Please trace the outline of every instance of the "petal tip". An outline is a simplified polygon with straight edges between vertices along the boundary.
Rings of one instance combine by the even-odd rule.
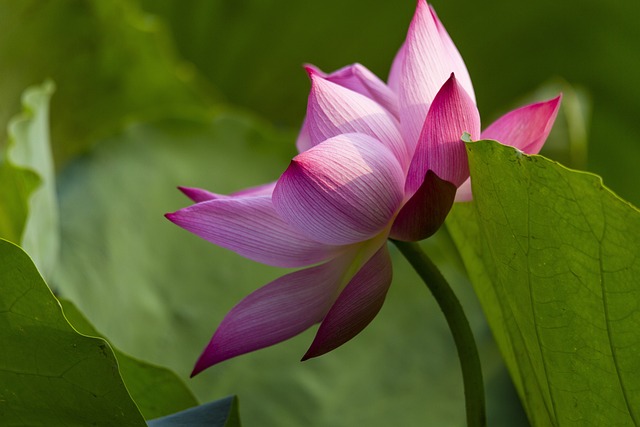
[[[192,200],[193,200],[194,196],[197,191],[198,190],[190,187],[182,186],[177,186],[177,189],[181,192],[187,197]]]
[[[442,84],[441,90],[447,88],[445,89],[451,90],[451,88],[461,89],[464,90],[460,84],[459,83],[455,75],[455,72],[451,72],[448,78],[443,85]]]
[[[331,351],[329,348],[329,350],[323,349],[318,346],[316,342],[316,340],[314,340],[314,341],[301,359],[300,361],[303,362],[307,361],[307,360],[321,356]]]
[[[319,77],[323,77],[323,74],[318,68],[311,64],[306,63],[302,66],[312,81],[316,78]]]
[[[206,360],[211,358],[206,358],[207,352],[205,351],[200,357],[196,363],[190,375],[191,379],[205,370],[222,361],[227,359],[213,360]]]
[[[214,364],[212,363],[207,363],[205,360],[205,355],[207,354],[206,349],[201,355],[197,361],[190,375],[190,379],[194,377],[208,368]]]

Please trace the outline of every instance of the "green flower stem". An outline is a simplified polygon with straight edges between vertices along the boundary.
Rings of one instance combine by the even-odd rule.
[[[404,242],[392,240],[423,280],[435,298],[445,317],[453,336],[461,365],[464,387],[467,421],[468,427],[486,427],[486,411],[483,379],[479,355],[473,334],[463,309],[454,292],[441,273],[417,243]]]

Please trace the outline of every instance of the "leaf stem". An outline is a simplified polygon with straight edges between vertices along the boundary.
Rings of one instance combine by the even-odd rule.
[[[443,312],[454,339],[460,361],[463,379],[467,422],[468,427],[486,427],[486,411],[483,379],[479,355],[473,334],[461,304],[450,286],[439,270],[417,243],[405,242],[390,240],[395,244],[426,284]]]

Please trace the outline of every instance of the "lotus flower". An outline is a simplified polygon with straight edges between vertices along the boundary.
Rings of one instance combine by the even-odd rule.
[[[181,188],[196,204],[168,215],[169,220],[209,241],[255,261],[278,267],[307,267],[283,276],[247,296],[227,314],[195,366],[193,375],[221,361],[283,341],[320,322],[319,329],[303,360],[329,352],[356,336],[378,314],[392,280],[392,266],[386,244],[388,238],[413,242],[430,236],[442,225],[458,191],[460,200],[470,198],[467,156],[461,137],[467,132],[473,140],[490,137],[530,153],[538,152],[547,137],[558,110],[560,98],[523,107],[503,116],[481,133],[472,84],[462,58],[432,8],[423,0],[419,1],[405,41],[393,62],[387,85],[361,65],[355,64],[326,75],[311,65],[306,67],[312,82],[306,117],[297,144],[299,153],[276,182],[225,196],[194,188]]]

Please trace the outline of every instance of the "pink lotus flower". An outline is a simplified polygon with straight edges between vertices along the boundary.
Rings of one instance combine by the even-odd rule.
[[[387,85],[359,63],[327,75],[308,65],[312,85],[305,121],[296,145],[300,151],[277,182],[226,196],[191,188],[181,188],[196,204],[168,215],[169,220],[209,241],[256,261],[278,267],[308,267],[281,277],[247,296],[227,314],[195,366],[193,375],[221,361],[283,341],[320,322],[320,327],[303,360],[329,352],[357,335],[378,314],[392,280],[392,269],[386,239],[417,241],[432,235],[442,224],[451,207],[458,187],[459,199],[470,199],[469,172],[462,135],[467,132],[472,139],[495,139],[529,153],[537,153],[547,137],[558,110],[560,98],[526,106],[506,114],[481,133],[472,84],[462,58],[435,13],[423,0],[419,1],[405,41],[393,63]]]

